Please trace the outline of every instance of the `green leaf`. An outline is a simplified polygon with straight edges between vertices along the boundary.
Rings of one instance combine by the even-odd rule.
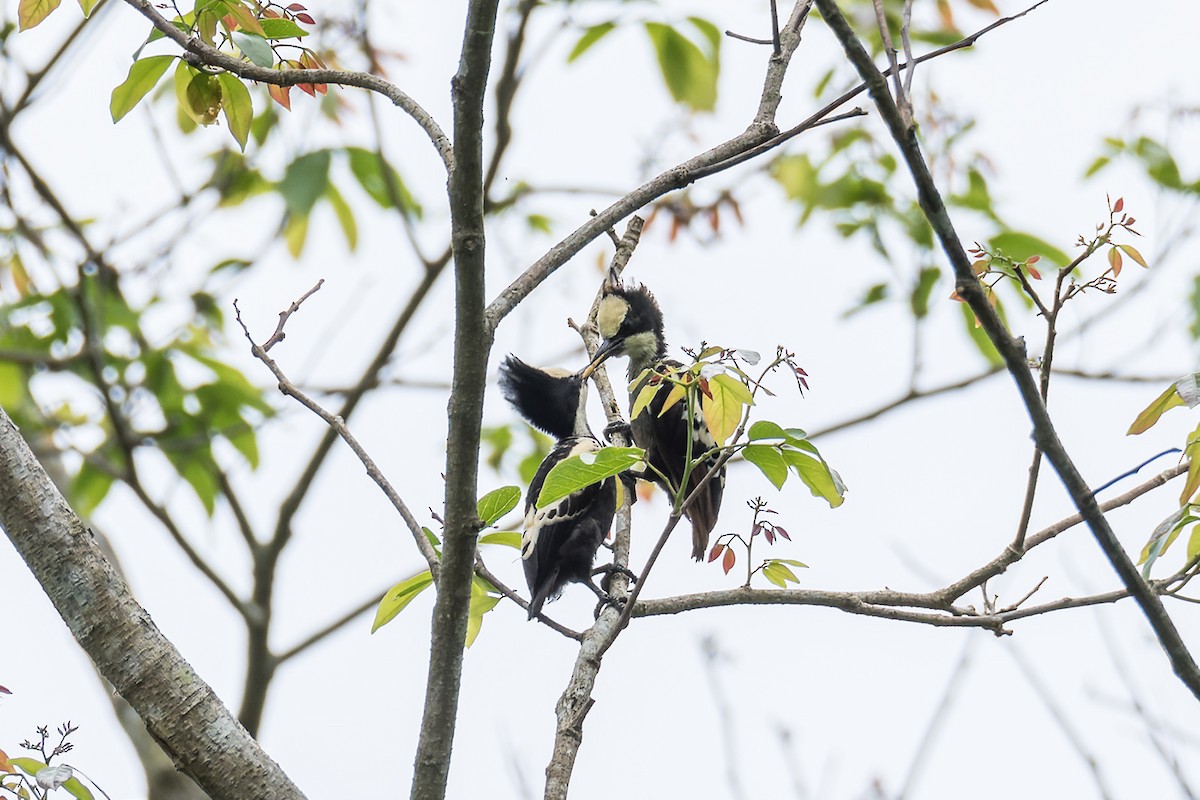
[[[305,214],[301,215],[291,214],[286,221],[284,231],[284,238],[289,254],[294,258],[299,258],[303,251],[304,245],[306,240],[309,222],[309,216]]]
[[[1085,172],[1084,177],[1090,177],[1106,167],[1111,161],[1111,157],[1107,156],[1099,156],[1091,163]]]
[[[304,154],[291,162],[277,188],[283,197],[289,212],[295,215],[305,216],[309,214],[317,201],[327,190],[331,152],[323,149]]]
[[[499,596],[489,594],[485,584],[476,576],[472,584],[472,594],[468,614],[468,623],[464,645],[469,648],[475,641],[481,629],[483,616],[494,608],[500,600]]]
[[[133,63],[125,80],[113,90],[110,102],[110,112],[114,123],[119,121],[149,93],[163,76],[175,57],[168,54],[141,59]]]
[[[602,38],[617,27],[614,22],[608,21],[588,28],[576,43],[567,57],[567,64],[575,61]]]
[[[44,763],[28,757],[14,757],[9,759],[10,763],[18,767],[23,771],[32,777],[41,769],[45,769],[47,765]]]
[[[789,466],[793,468],[814,496],[825,499],[833,509],[844,503],[844,495],[846,488],[839,475],[822,460],[797,450],[785,449],[782,454]]]
[[[431,572],[427,570],[397,584],[387,591],[379,604],[371,631],[373,633],[393,619],[425,589],[433,583]]]
[[[917,283],[910,298],[910,303],[913,316],[917,319],[921,319],[927,316],[929,308],[929,298],[941,274],[939,269],[933,266],[922,268],[919,274]]]
[[[1193,526],[1189,540],[1187,550],[1187,561],[1190,562],[1195,560],[1200,554],[1200,525]]]
[[[94,795],[78,778],[72,777],[63,783],[61,787],[77,800],[94,800]]]
[[[536,503],[536,508],[541,509],[583,488],[625,471],[644,460],[644,450],[636,447],[604,447],[593,453],[586,453],[565,459],[554,466],[547,475]]]
[[[991,249],[1000,251],[1007,257],[1019,262],[1024,261],[1033,256],[1043,256],[1060,267],[1068,265],[1071,259],[1062,251],[1041,239],[1030,234],[1014,231],[1005,231],[991,238],[989,244]]]
[[[505,486],[487,493],[478,500],[477,507],[478,516],[483,522],[485,526],[490,526],[517,506],[521,496],[521,489],[516,486]]]
[[[238,30],[231,34],[232,41],[241,51],[246,58],[256,65],[262,67],[271,67],[274,63],[274,53],[268,41],[264,37]],[[261,20],[262,24],[268,20]]]
[[[222,106],[222,94],[221,85],[216,77],[202,72],[197,72],[188,84],[185,91],[185,102],[183,109],[193,121],[205,126],[213,124],[216,120]]]
[[[1143,565],[1142,575],[1145,579],[1149,580],[1151,569],[1157,558],[1163,554],[1175,540],[1188,521],[1184,519],[1189,509],[1189,506],[1183,506],[1158,524],[1152,533],[1142,551],[1138,563]]]
[[[791,559],[774,559],[772,560],[778,563],[787,564],[795,567],[807,569],[808,565],[804,563],[797,560]]]
[[[26,398],[26,383],[24,374],[20,365],[10,362],[0,362],[0,406],[12,411]]]
[[[657,416],[661,418],[670,408],[682,401],[687,394],[687,387],[682,383],[678,383],[673,385],[662,405]]]
[[[253,117],[253,105],[249,91],[238,77],[228,72],[221,72],[217,76],[222,92],[222,109],[231,133],[238,143],[241,150],[245,149]]]
[[[505,546],[518,550],[522,550],[522,533],[513,531],[500,531],[486,534],[480,537],[479,542],[480,545],[489,544]]]
[[[333,209],[345,236],[348,248],[353,252],[356,248],[358,239],[357,223],[352,209],[331,181],[324,195]]]
[[[648,382],[639,392],[631,408],[630,415],[631,422],[636,419],[650,403],[658,391],[663,386],[660,384],[652,384]]]
[[[259,20],[263,32],[263,36],[269,40],[308,36],[309,32],[300,27],[297,23],[290,19],[282,18],[263,18]],[[270,66],[270,63],[259,65],[262,66]]]
[[[707,380],[711,396],[702,394],[701,400],[704,418],[710,432],[719,445],[723,445],[737,428],[740,423],[744,406],[753,404],[753,396],[744,384],[727,374],[718,374]]]
[[[782,489],[788,474],[788,464],[779,448],[771,445],[748,445],[741,451],[745,460],[757,466],[764,475],[778,489]]]
[[[61,0],[20,0],[18,7],[18,18],[19,30],[24,31],[36,26],[52,13],[60,4]]]
[[[108,493],[114,481],[113,477],[107,473],[90,465],[85,462],[81,467],[79,472],[72,481],[71,490],[71,504],[78,514],[85,517],[91,515]]]
[[[968,334],[990,366],[995,367],[1003,366],[1003,359],[1000,355],[982,327],[978,326],[974,313],[966,303],[962,301],[960,305]]]
[[[781,574],[780,570],[773,565],[768,563],[762,568],[761,573],[769,582],[781,588],[786,588],[786,578]]]
[[[397,171],[389,165],[385,166],[378,153],[359,147],[346,147],[344,151],[348,157],[351,171],[365,192],[383,208],[395,208],[393,193],[389,188],[389,181],[403,212],[407,215],[420,219],[422,212],[422,207],[411,194]]]
[[[661,23],[647,22],[645,28],[655,49],[661,72],[668,89],[675,101],[686,105],[696,111],[713,111],[717,97],[718,64],[715,56],[711,61],[697,45],[670,26]]]
[[[89,17],[94,7],[98,4],[99,0],[78,0],[79,5],[85,18]]]
[[[1184,399],[1180,396],[1173,383],[1138,415],[1128,430],[1126,435],[1136,435],[1142,433],[1152,427],[1166,411],[1179,406],[1185,405]]]

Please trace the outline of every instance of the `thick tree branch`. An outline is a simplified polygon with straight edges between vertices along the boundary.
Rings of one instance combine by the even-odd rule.
[[[455,333],[453,378],[448,413],[444,542],[441,577],[433,612],[431,649],[423,717],[415,759],[412,800],[440,800],[445,797],[462,676],[462,662],[478,533],[482,525],[476,509],[479,446],[485,382],[493,331],[484,318],[485,288],[485,243],[483,173],[483,104],[489,73],[499,0],[469,0],[458,71],[451,81],[454,115],[452,168],[450,172],[449,199],[455,282]]]
[[[98,548],[90,532],[68,506],[7,415],[0,408],[0,497],[0,524],[72,632],[106,680],[130,703],[175,763],[215,800],[242,800],[247,797],[286,800],[305,796],[264,752],[153,623]]]
[[[1138,602],[1169,658],[1175,673],[1196,697],[1200,699],[1200,671],[1158,596],[1142,578],[1122,547],[1058,437],[1035,382],[1029,373],[1023,344],[1010,335],[984,295],[920,150],[914,131],[905,125],[888,91],[885,78],[877,69],[833,0],[816,0],[819,9],[860,75],[868,85],[870,94],[912,173],[922,209],[935,232],[955,272],[957,292],[971,307],[1007,365],[1033,423],[1035,443],[1051,463],[1121,581]]]

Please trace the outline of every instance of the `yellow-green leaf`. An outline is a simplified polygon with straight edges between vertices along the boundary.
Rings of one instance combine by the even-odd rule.
[[[547,475],[536,503],[536,508],[541,509],[585,487],[621,473],[642,461],[645,452],[639,447],[605,447],[592,453],[585,453],[565,459],[554,466]]]
[[[309,218],[307,214],[302,215],[296,214],[289,214],[285,225],[284,236],[288,251],[295,258],[299,258],[303,250],[307,234]]]
[[[262,36],[264,32],[261,24],[251,11],[238,0],[230,0],[225,4],[229,14],[236,20],[238,28]]]
[[[113,90],[110,102],[110,111],[113,121],[117,122],[133,109],[160,80],[175,57],[168,55],[160,55],[137,60],[132,64],[125,80]]]
[[[100,0],[77,0],[85,18],[90,16],[91,12]]]
[[[206,126],[215,123],[222,106],[222,94],[221,85],[217,78],[206,73],[198,72],[190,80],[184,92],[184,111],[198,124]]]
[[[723,445],[737,428],[741,420],[744,406],[753,404],[753,397],[748,389],[741,382],[726,374],[718,374],[708,380],[709,391],[711,395],[702,395],[702,407],[705,421],[711,434],[718,444]]]
[[[1139,251],[1130,245],[1124,245],[1119,245],[1120,249],[1137,263],[1144,268],[1148,268],[1148,264]]]
[[[742,449],[742,454],[745,460],[757,466],[764,475],[778,489],[782,489],[788,474],[788,465],[782,453],[778,447],[769,445],[749,445]]]
[[[672,407],[683,399],[687,393],[687,388],[683,383],[678,383],[673,385],[657,416],[661,417]]]
[[[1134,435],[1142,433],[1154,425],[1164,413],[1172,408],[1184,405],[1185,401],[1178,393],[1174,384],[1172,384],[1139,414],[1128,430],[1126,435]]]
[[[20,30],[27,30],[39,24],[60,5],[60,0],[20,0],[18,7],[18,21]]]
[[[520,499],[521,491],[518,486],[505,486],[487,493],[477,501],[477,513],[485,526],[493,524],[510,511],[515,508]]]
[[[505,546],[520,550],[522,546],[522,534],[515,531],[500,531],[487,534],[481,536],[478,543],[481,545],[489,544]]]
[[[11,411],[26,398],[26,384],[23,371],[20,365],[10,362],[0,362],[0,406]]]
[[[386,592],[378,607],[371,631],[373,633],[393,619],[425,589],[432,584],[432,574],[427,570],[393,586]]]
[[[329,201],[342,228],[349,249],[353,252],[357,245],[357,223],[352,209],[331,181],[326,187],[325,196]]]
[[[231,133],[244,152],[253,118],[253,106],[249,91],[238,77],[230,73],[222,72],[217,77],[221,88],[222,98],[222,109]]]
[[[1122,260],[1121,252],[1114,245],[1108,252],[1108,261],[1114,277],[1115,278],[1119,276],[1122,266],[1123,261]]]
[[[501,598],[495,595],[489,594],[488,587],[477,575],[472,582],[472,594],[468,614],[468,624],[464,645],[469,648],[476,639],[481,629],[483,616],[494,608]]]
[[[653,399],[658,390],[662,388],[660,383],[654,385],[647,383],[639,392],[635,400],[631,409],[630,416],[631,421],[637,418]]]

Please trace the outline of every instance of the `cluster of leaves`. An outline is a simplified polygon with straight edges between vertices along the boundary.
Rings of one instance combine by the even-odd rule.
[[[425,570],[400,582],[388,590],[378,605],[371,631],[373,633],[391,621],[434,582],[430,570]],[[484,615],[493,609],[503,596],[500,590],[477,574],[473,576],[465,646],[470,648],[481,631]],[[505,486],[485,494],[477,501],[477,513],[485,528],[493,526],[506,514],[516,508],[522,494],[517,486]],[[479,545],[498,545],[521,550],[521,534],[514,531],[496,531],[479,536]],[[425,534],[440,557],[440,540],[429,528],[423,528]]]
[[[74,745],[67,739],[79,728],[68,722],[56,729],[60,740],[53,748],[47,748],[50,735],[48,727],[38,727],[38,742],[25,741],[20,744],[22,748],[39,754],[42,758],[20,757],[10,757],[0,749],[0,796],[18,798],[22,800],[45,800],[59,787],[78,800],[93,800],[94,793],[75,776],[78,770],[66,764],[50,764],[54,759],[71,751]]]
[[[1183,450],[1183,457],[1190,460],[1188,474],[1179,498],[1180,507],[1155,528],[1143,549],[1138,563],[1143,565],[1143,574],[1148,578],[1153,564],[1174,542],[1185,528],[1192,526],[1187,549],[1186,564],[1193,564],[1200,555],[1200,521],[1195,515],[1200,506],[1193,502],[1200,487],[1200,425],[1187,436]],[[1191,373],[1180,378],[1169,386],[1139,414],[1127,431],[1127,435],[1138,435],[1152,428],[1167,411],[1182,406],[1193,408],[1200,404],[1200,373]]]
[[[283,7],[272,4],[243,3],[239,0],[200,0],[192,11],[174,18],[171,23],[188,35],[196,37],[211,47],[227,50],[260,67],[280,69],[320,69],[326,66],[320,55],[297,42],[310,33],[298,23],[315,24],[304,5],[296,3]],[[145,46],[165,37],[160,30],[154,29],[138,52],[125,80],[113,90],[109,108],[114,122],[124,117],[152,90],[175,61],[174,88],[181,113],[198,126],[213,125],[222,113],[229,129],[241,149],[246,147],[254,115],[250,92],[242,81],[233,74],[194,67],[177,55],[155,55],[138,57]],[[270,97],[286,109],[290,109],[290,87],[269,85]],[[303,83],[296,86],[311,96],[328,92],[325,84]]]
[[[674,101],[695,112],[712,112],[717,102],[717,84],[720,68],[721,31],[708,20],[694,16],[677,25],[656,21],[644,21],[641,26],[653,47],[665,85]],[[568,64],[576,60],[620,26],[620,20],[613,19],[586,28],[569,53],[567,58]]]
[[[143,332],[142,319],[164,301],[155,296],[144,307],[131,307],[109,273],[81,271],[77,284],[41,293],[21,268],[18,249],[8,259],[7,303],[0,306],[0,402],[30,436],[43,431],[83,456],[71,488],[72,504],[82,513],[90,513],[104,498],[115,480],[127,479],[135,466],[130,462],[138,450],[157,450],[189,485],[210,515],[220,490],[219,469],[213,448],[216,440],[227,442],[254,468],[259,460],[256,429],[273,412],[260,391],[238,370],[222,362],[216,350],[224,317],[207,294],[194,295],[191,321],[161,344],[151,343]]]
[[[733,542],[738,542],[744,547],[747,572],[744,587],[749,588],[754,574],[759,573],[771,583],[780,588],[786,588],[791,583],[800,584],[791,567],[807,568],[806,564],[793,559],[767,559],[752,569],[752,550],[755,538],[761,536],[771,546],[780,538],[792,541],[787,530],[762,517],[776,514],[760,496],[746,503],[754,511],[750,533],[744,537],[738,533],[726,533],[718,537],[708,556],[709,563],[721,558],[723,571],[727,576],[735,565],[737,557]]]

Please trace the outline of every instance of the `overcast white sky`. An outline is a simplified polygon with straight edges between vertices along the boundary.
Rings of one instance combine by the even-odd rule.
[[[1175,679],[1134,605],[1024,620],[1009,638],[851,617],[823,609],[722,609],[634,623],[606,658],[573,783],[573,797],[736,797],[725,776],[732,761],[745,798],[796,798],[795,779],[815,798],[870,797],[875,780],[892,796],[904,784],[920,740],[962,658],[968,661],[910,797],[1085,797],[1099,794],[1089,771],[1026,677],[1034,673],[1067,713],[1115,798],[1173,797],[1180,793],[1135,714],[1119,670],[1124,667],[1193,782],[1199,731],[1195,701]],[[1086,183],[1080,177],[1106,135],[1123,134],[1133,108],[1197,105],[1193,47],[1200,6],[1184,0],[1142,4],[1056,0],[983,39],[975,51],[941,58],[917,72],[950,106],[979,119],[969,143],[993,158],[992,189],[1007,220],[1066,248],[1105,215],[1104,194],[1123,195],[1145,238],[1138,245],[1153,265],[1164,230],[1193,209],[1158,197],[1134,169],[1118,168]],[[833,512],[791,483],[781,495],[743,465],[732,469],[720,528],[734,530],[750,519],[742,500],[762,493],[796,540],[772,553],[811,564],[801,577],[809,587],[926,589],[959,576],[1001,552],[1016,526],[1029,458],[1028,421],[1006,376],[817,441],[851,488],[845,506]],[[811,376],[812,392],[801,402],[782,379],[763,417],[817,431],[904,393],[912,327],[900,309],[882,308],[841,320],[865,284],[886,278],[890,270],[866,249],[811,225],[800,231],[777,190],[746,168],[711,185],[739,185],[746,227],[726,226],[719,243],[667,242],[664,225],[648,232],[629,270],[661,299],[672,346],[707,341],[770,352],[778,342],[793,348]],[[562,67],[571,36],[549,47],[516,104],[518,138],[505,164],[505,179],[627,190],[645,177],[643,155],[653,147],[658,168],[741,131],[756,105],[766,51],[726,40],[718,113],[693,125],[693,135],[664,134],[679,117],[663,90],[645,37],[630,29],[570,67]],[[424,691],[430,595],[372,637],[369,614],[280,672],[269,702],[261,741],[310,797],[380,797],[406,793]],[[293,321],[277,356],[293,377],[327,385],[349,380],[362,367],[417,276],[392,219],[363,225],[359,252],[348,255],[331,216],[315,219],[309,250],[297,264],[278,245],[238,292],[245,317],[260,338],[274,326],[275,313],[323,276],[328,283]],[[121,6],[18,127],[14,136],[81,217],[116,214],[115,230],[171,197],[142,112],[112,126],[107,101],[146,31],[140,17]],[[573,663],[575,647],[506,604],[491,614],[467,658],[450,796],[538,796],[554,730],[553,706]],[[138,797],[142,775],[88,663],[11,547],[0,543],[0,607],[10,631],[0,679],[15,695],[0,701],[0,746],[11,754],[37,724],[79,723],[72,759],[116,799]],[[275,642],[280,649],[419,567],[407,534],[353,457],[339,449],[323,471],[283,564]],[[206,680],[235,708],[241,688],[242,634],[232,613],[125,496],[115,495],[95,517],[119,550],[138,598]],[[1059,364],[1136,373],[1179,375],[1195,368],[1184,309],[1197,259],[1176,256],[1152,288],[1101,328],[1063,344]],[[1138,440],[1123,436],[1130,420],[1160,389],[1151,385],[1110,386],[1061,379],[1051,408],[1083,475],[1096,485],[1182,439],[1195,420],[1178,410]],[[424,522],[441,497],[445,397],[437,392],[381,392],[353,419],[353,428]],[[462,3],[376,4],[377,37],[406,54],[390,76],[449,127],[448,85],[461,35]],[[563,320],[583,315],[597,284],[598,243],[548,282],[500,328],[496,355],[511,350],[536,363],[561,358],[576,345]],[[989,586],[1010,602],[1048,575],[1042,599],[1112,588],[1116,581],[1085,530],[1077,528]],[[606,198],[557,195],[541,209],[555,220],[554,238],[524,232],[516,220],[496,222],[489,241],[491,295]],[[238,480],[267,501],[249,510],[264,526],[321,427],[297,410],[264,433],[264,468]],[[402,346],[390,374],[435,380],[448,375],[450,284],[441,283]],[[960,333],[957,306],[938,301],[924,341],[925,386],[972,374],[984,365]],[[441,218],[439,164],[408,118],[385,110],[389,150],[435,220]],[[814,20],[795,59],[778,120],[788,126],[812,113],[811,83],[839,54],[828,33]],[[688,561],[686,536],[677,536],[656,568],[647,597],[734,586],[738,579]],[[182,488],[174,507],[202,533],[196,543],[244,589],[241,543],[221,512],[210,525]],[[627,11],[675,20],[694,13],[750,35],[765,29],[761,3],[693,0]],[[269,235],[248,215],[240,228],[201,232],[176,269],[194,271]],[[1173,511],[1177,488],[1111,515],[1121,539],[1135,553],[1156,521]],[[298,149],[337,139],[370,141],[368,119],[354,114],[341,131],[322,133],[301,101],[285,135]],[[76,11],[65,7],[50,23],[10,41],[27,65],[37,66]],[[667,512],[661,500],[637,506],[634,563],[643,561]],[[1058,482],[1047,469],[1032,527],[1037,530],[1070,512]],[[575,628],[590,621],[591,594],[571,589],[550,613]],[[186,160],[218,146],[227,132],[214,128],[175,150],[181,173],[198,173]],[[1172,142],[1195,175],[1198,128],[1187,120],[1171,129]],[[1169,606],[1186,639],[1200,646],[1200,611],[1180,603]],[[710,635],[723,653],[714,695],[700,650]],[[522,586],[519,566],[506,551],[487,554],[495,571]],[[1063,315],[1068,328],[1111,300],[1086,296]],[[800,137],[788,152],[821,151],[829,131]],[[490,424],[514,418],[496,394],[485,412]],[[240,350],[231,357],[265,384],[267,376]],[[578,18],[599,20],[607,6],[579,3]],[[1151,113],[1140,130],[1166,137],[1161,115]],[[1027,318],[1022,331],[1036,352],[1040,330]],[[719,703],[729,704],[733,723],[722,733]],[[480,491],[508,481],[485,470]],[[548,23],[532,32],[536,43],[553,33]],[[988,22],[963,12],[964,29]],[[987,235],[963,226],[965,241]]]

